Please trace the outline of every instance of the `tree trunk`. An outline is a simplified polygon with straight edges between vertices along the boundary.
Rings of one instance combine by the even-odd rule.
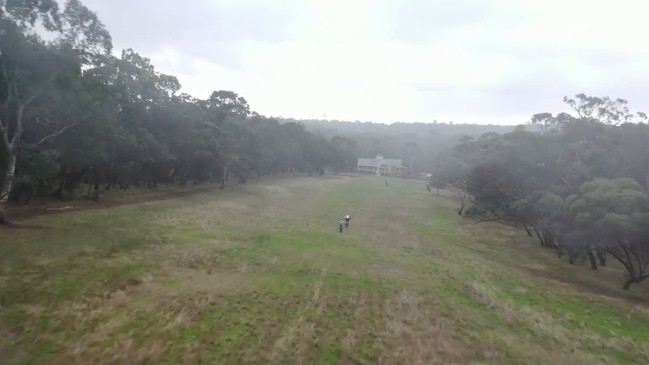
[[[227,177],[227,166],[224,165],[223,167],[221,181],[220,189],[222,190],[225,188],[225,184]]]
[[[534,233],[535,233],[542,247],[545,247],[545,243],[544,242],[543,237],[536,227],[533,226]]]
[[[458,215],[462,216],[463,212],[465,208],[465,201],[467,193],[468,187],[465,181],[463,180],[462,179],[461,183],[463,190],[461,194],[460,193],[461,204],[460,208],[458,210]]]
[[[626,281],[623,287],[623,290],[629,290],[631,285],[634,283],[633,279],[630,279]]]
[[[546,247],[554,247],[554,236],[553,232],[547,230],[543,230],[543,246]]]
[[[606,252],[602,250],[598,250],[597,252],[597,256],[599,260],[600,266],[606,266]]]
[[[4,178],[2,182],[2,186],[0,190],[0,224],[8,224],[9,222],[7,214],[7,205],[9,198],[9,194],[12,188],[12,183],[14,178],[16,163],[16,155],[10,150],[6,152],[8,152],[8,163]]]
[[[525,230],[529,237],[533,237],[533,235],[530,230],[526,223],[525,222],[521,222],[523,227]]]
[[[629,290],[631,285],[635,283],[638,283],[644,280],[649,277],[649,275],[645,275],[643,276],[633,276],[628,279],[625,283],[623,287],[624,290]]]
[[[99,171],[97,167],[94,170],[94,190],[91,197],[92,200],[97,201],[100,199],[100,192],[101,176]]]
[[[16,156],[12,151],[8,151],[9,156],[8,160],[7,169],[5,173],[2,189],[0,191],[0,203],[4,204],[8,201],[9,197],[9,192],[10,194],[12,188],[15,171],[16,165]]]
[[[533,227],[535,233],[540,242],[542,247],[549,248],[556,248],[555,242],[554,239],[554,233],[550,231],[546,230],[542,230],[540,233],[536,228],[537,227]]]
[[[592,270],[598,270],[598,267],[595,255],[594,255],[592,250],[588,250],[588,256]]]

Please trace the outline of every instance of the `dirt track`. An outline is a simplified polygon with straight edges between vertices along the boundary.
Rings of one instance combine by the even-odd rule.
[[[134,204],[138,204],[156,201],[171,199],[202,193],[218,189],[218,185],[205,185],[188,190],[177,192],[153,192],[140,195],[127,196],[123,197],[109,198],[95,202],[90,200],[77,200],[65,202],[47,203],[18,206],[13,204],[7,209],[10,219],[16,222],[40,216],[50,215],[78,211],[102,209]]]
[[[484,250],[472,248],[473,251],[485,256],[498,263],[530,275],[536,278],[541,278],[554,284],[570,286],[573,289],[583,293],[606,298],[621,300],[627,303],[645,307],[649,307],[649,299],[635,295],[631,292],[622,292],[613,288],[586,282],[578,279],[544,270],[534,268],[521,264],[500,258]]]

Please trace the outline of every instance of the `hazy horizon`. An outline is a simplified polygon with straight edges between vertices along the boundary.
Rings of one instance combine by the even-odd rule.
[[[334,123],[338,122],[343,123],[374,123],[378,124],[391,125],[399,123],[414,124],[418,123],[423,124],[428,124],[433,125],[437,124],[456,125],[478,125],[487,126],[491,125],[493,126],[514,127],[522,124],[526,124],[530,123],[531,116],[525,120],[524,120],[519,123],[514,122],[509,124],[503,123],[480,123],[468,121],[467,122],[445,121],[436,120],[430,121],[391,121],[385,122],[365,120],[348,120],[325,118],[301,118],[278,116],[268,116],[266,117],[282,120],[316,121],[323,122]]]
[[[528,121],[533,113],[569,111],[561,99],[581,93],[627,99],[632,110],[648,110],[649,98],[642,92],[649,79],[649,69],[643,66],[649,59],[649,47],[640,42],[643,12],[638,2],[624,1],[613,6],[583,1],[435,1],[359,1],[324,0],[271,2],[256,0],[243,2],[196,0],[184,2],[180,8],[176,2],[145,0],[139,2],[86,0],[86,4],[97,13],[112,34],[116,52],[129,47],[150,58],[159,71],[177,76],[185,92],[204,99],[215,89],[233,90],[247,99],[254,110],[264,115],[301,119],[327,119],[373,121],[378,123],[407,122],[443,122],[514,125]]]

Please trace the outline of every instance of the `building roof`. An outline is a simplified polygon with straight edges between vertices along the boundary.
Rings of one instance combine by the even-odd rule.
[[[386,165],[391,166],[402,166],[402,159],[384,159],[380,154],[375,158],[358,158],[357,165],[374,166]]]

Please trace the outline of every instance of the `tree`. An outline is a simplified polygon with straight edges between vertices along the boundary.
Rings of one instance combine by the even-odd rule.
[[[463,215],[465,207],[465,203],[468,191],[467,178],[468,168],[467,164],[452,155],[444,155],[439,158],[439,160],[434,168],[429,184],[434,187],[440,186],[440,189],[449,186],[455,191],[460,201],[460,205],[457,210],[458,215]]]
[[[68,85],[70,79],[79,74],[85,59],[81,55],[88,55],[95,51],[100,51],[107,55],[110,50],[110,37],[94,14],[76,0],[69,0],[66,4],[64,12],[60,13],[56,2],[43,0],[24,3],[13,1],[1,4],[4,8],[0,13],[0,24],[3,30],[0,34],[0,49],[2,53],[0,64],[0,131],[2,156],[4,160],[2,178],[0,182],[0,203],[2,212],[9,196],[14,178],[19,147],[22,142],[23,133],[28,127],[24,123],[37,122],[42,119],[35,117],[27,120],[26,113],[38,101]],[[61,134],[76,124],[75,122],[64,123],[60,121],[48,122],[49,132],[30,144],[31,147],[36,147]],[[36,32],[37,20],[40,19],[46,30],[55,34],[56,38],[53,42],[45,42]],[[0,216],[0,221],[7,220],[3,212]]]
[[[608,97],[599,97],[589,96],[581,93],[572,98],[564,97],[564,102],[570,106],[578,115],[579,119],[598,121],[605,124],[614,125],[618,125],[623,123],[636,122],[643,122],[647,120],[647,115],[641,112],[631,113],[627,105],[629,103],[624,99],[618,98],[614,100]]]
[[[444,189],[448,184],[449,179],[448,177],[444,175],[444,172],[437,169],[435,169],[431,176],[429,183],[429,186],[431,186],[436,189],[436,195],[440,196],[439,195],[439,193],[440,189]]]
[[[647,277],[648,246],[646,220],[648,213],[649,165],[644,157],[649,151],[649,125],[642,123],[647,117],[642,113],[630,113],[625,100],[579,94],[574,99],[564,98],[565,102],[575,110],[576,116],[564,113],[554,116],[550,113],[539,113],[532,116],[532,124],[540,126],[539,133],[522,129],[503,134],[487,133],[474,140],[464,139],[447,154],[458,160],[465,166],[467,185],[471,203],[464,216],[481,221],[498,221],[519,226],[530,236],[537,237],[542,246],[556,249],[560,257],[567,253],[570,264],[577,264],[579,256],[588,261],[592,270],[606,264],[607,255],[614,257],[625,268],[627,279],[624,284],[625,289]]]
[[[637,283],[649,277],[649,228],[649,196],[636,181],[626,178],[622,178],[610,180],[599,178],[581,185],[578,193],[568,198],[567,202],[575,228],[587,235],[590,241],[601,240],[607,252],[623,265],[628,276],[623,288],[627,291],[633,283]]]
[[[551,113],[537,113],[532,116],[531,123],[540,126],[543,133],[548,134],[556,133],[558,131],[557,126],[558,122],[556,118],[553,117]]]
[[[333,149],[333,161],[332,165],[335,175],[342,171],[353,171],[356,166],[358,155],[356,151],[356,144],[354,140],[350,138],[337,135],[332,137],[330,141]]]
[[[233,115],[246,117],[250,115],[250,109],[246,100],[233,91],[220,90],[212,92],[208,100],[209,106],[224,115]]]

